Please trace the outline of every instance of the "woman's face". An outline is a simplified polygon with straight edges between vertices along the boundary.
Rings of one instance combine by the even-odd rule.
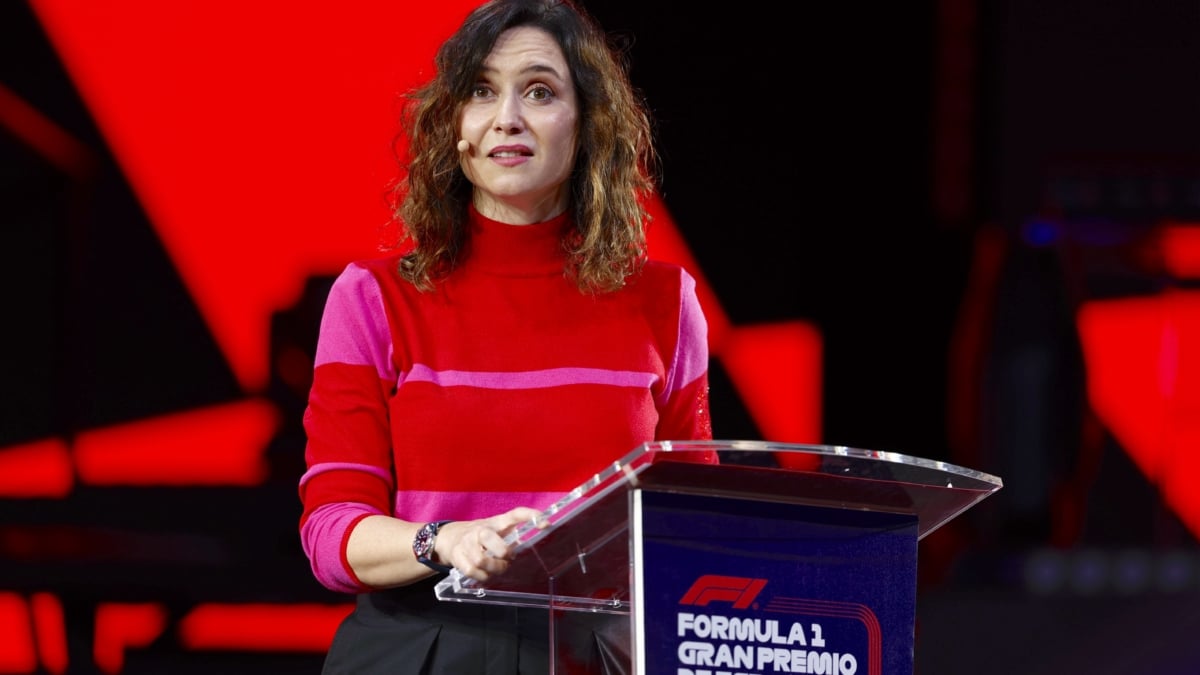
[[[552,36],[538,28],[517,26],[502,33],[487,58],[461,116],[459,137],[470,144],[461,154],[461,168],[474,186],[473,202],[480,213],[492,219],[515,224],[539,222],[560,214],[567,208],[569,195],[567,180],[574,164],[579,113],[572,78],[562,51]]]

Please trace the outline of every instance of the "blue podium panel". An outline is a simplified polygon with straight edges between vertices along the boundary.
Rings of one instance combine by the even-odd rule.
[[[633,658],[637,673],[683,675],[752,675],[772,673],[810,673],[822,675],[890,675],[912,673],[916,593],[917,519],[915,515],[641,489],[631,491],[630,531],[633,569]]]

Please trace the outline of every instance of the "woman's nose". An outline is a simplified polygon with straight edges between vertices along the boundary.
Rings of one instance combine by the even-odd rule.
[[[502,133],[518,133],[523,130],[524,124],[519,95],[508,95],[502,97],[497,108],[494,124],[495,130]]]

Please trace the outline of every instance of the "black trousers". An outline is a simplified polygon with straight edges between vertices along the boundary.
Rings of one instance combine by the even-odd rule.
[[[409,586],[358,595],[356,606],[338,628],[324,664],[322,675],[547,675],[550,671],[550,613],[545,609],[488,604],[444,602],[437,599],[433,590],[440,576]],[[569,612],[560,614],[555,624],[559,663],[554,675],[626,675],[631,672],[628,650],[628,617],[604,614]]]

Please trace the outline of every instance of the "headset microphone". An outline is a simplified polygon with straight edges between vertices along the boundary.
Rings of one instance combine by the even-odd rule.
[[[470,149],[470,145],[468,141],[462,138],[457,144],[457,150],[461,153],[466,152]]]

